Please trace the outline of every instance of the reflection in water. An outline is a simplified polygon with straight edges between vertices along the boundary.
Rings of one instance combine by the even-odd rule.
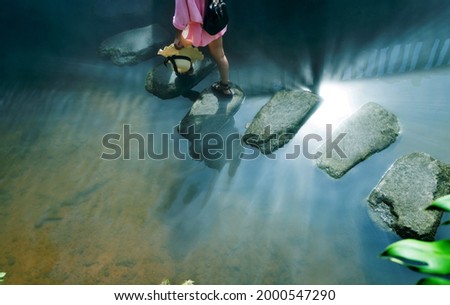
[[[229,163],[229,176],[233,177],[241,160],[240,156],[244,149],[240,142],[241,137],[235,126],[234,116],[239,109],[245,98],[245,96],[235,94],[232,99],[217,97],[210,91],[205,91],[198,101],[196,101],[191,109],[180,122],[178,128],[179,134],[189,140],[189,155],[195,160],[203,161],[207,167],[221,171],[226,164]]]
[[[417,150],[429,153],[445,162],[449,162],[448,136],[448,71],[408,75],[375,81],[367,80],[340,83],[323,81],[324,107],[332,112],[339,96],[344,97],[350,111],[369,101],[376,101],[399,116],[402,126],[402,136],[395,145],[354,168],[340,180],[333,180],[314,166],[314,162],[301,156],[295,160],[283,159],[307,132],[324,132],[328,114],[320,115],[321,108],[314,114],[290,143],[276,153],[275,161],[259,155],[255,160],[198,161],[191,158],[180,160],[171,155],[167,160],[137,160],[138,145],[131,145],[131,160],[102,161],[98,158],[102,152],[101,139],[107,132],[121,132],[124,124],[131,124],[133,132],[162,134],[173,131],[191,107],[191,101],[181,98],[166,103],[150,96],[134,80],[134,73],[140,73],[140,68],[129,68],[122,78],[124,85],[120,88],[99,80],[106,75],[114,75],[115,68],[97,66],[100,76],[93,87],[91,81],[59,86],[57,81],[51,88],[18,87],[3,90],[0,151],[1,241],[5,250],[0,259],[12,283],[157,283],[167,276],[177,283],[191,277],[198,283],[274,283],[278,284],[335,283],[346,284],[415,283],[416,275],[378,259],[376,254],[397,237],[379,229],[367,215],[365,199],[389,165],[399,156]],[[253,96],[232,116],[222,122],[216,131],[222,135],[243,134],[246,125],[270,96]],[[187,154],[192,144],[186,140],[180,147]],[[212,77],[199,85],[200,90],[213,81]]]
[[[172,154],[166,160],[137,160],[139,146],[131,144],[131,160],[101,161],[103,135],[110,133],[121,134],[124,124],[129,124],[135,133],[159,136],[172,132],[193,105],[184,97],[162,102],[142,89],[146,74],[158,61],[154,60],[132,67],[117,68],[86,55],[61,58],[54,52],[39,54],[26,48],[9,54],[1,65],[8,73],[0,87],[0,213],[0,270],[8,273],[7,283],[72,284],[156,284],[166,277],[178,283],[190,278],[199,284],[412,284],[421,276],[379,259],[376,255],[397,237],[380,229],[367,215],[366,197],[392,162],[401,155],[422,150],[450,164],[449,132],[449,50],[447,29],[443,25],[449,9],[429,9],[417,18],[408,14],[422,4],[417,1],[409,8],[410,1],[358,1],[296,1],[295,8],[307,3],[311,8],[309,18],[297,18],[297,9],[290,11],[291,19],[285,16],[285,7],[265,11],[253,17],[270,20],[279,15],[290,25],[286,36],[275,28],[287,28],[286,24],[267,22],[263,27],[272,29],[269,48],[262,48],[269,38],[250,34],[259,23],[251,21],[230,29],[230,37],[248,37],[252,49],[245,48],[246,40],[229,41],[238,47],[230,49],[231,79],[243,88],[248,97],[237,113],[227,117],[215,115],[209,118],[224,120],[202,130],[202,135],[212,131],[224,136],[245,133],[245,127],[276,90],[314,85],[325,100],[293,140],[275,154],[276,160],[261,155],[252,160],[241,160],[233,153],[232,159],[205,160],[202,147],[179,136],[182,152],[191,155],[183,161]],[[326,123],[336,124],[370,100],[378,103],[398,116],[403,130],[398,142],[354,168],[340,180],[334,180],[315,167],[314,162],[301,156],[293,161],[284,158],[310,131],[324,135]],[[213,74],[193,89],[202,90],[217,78]],[[321,27],[316,32],[298,32],[309,27],[311,22]],[[442,228],[437,237],[449,236],[449,228]],[[296,37],[294,49],[285,47]],[[349,23],[347,14],[356,15]],[[54,39],[53,47],[62,41]]]

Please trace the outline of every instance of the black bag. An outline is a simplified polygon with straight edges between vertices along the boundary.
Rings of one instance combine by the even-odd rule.
[[[193,66],[191,58],[187,56],[179,55],[174,55],[167,57],[164,62],[164,64],[167,68],[167,64],[169,63],[171,64],[174,71],[177,76],[186,75],[191,75],[193,72]],[[183,66],[179,65],[183,62]],[[188,67],[190,68],[186,68],[186,65],[190,66]]]
[[[224,29],[227,25],[229,20],[228,15],[226,3],[222,0],[206,0],[206,5],[204,18],[203,23],[203,29],[211,35],[215,35]]]

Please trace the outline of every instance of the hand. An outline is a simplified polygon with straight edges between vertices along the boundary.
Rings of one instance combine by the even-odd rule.
[[[179,50],[185,47],[188,47],[193,45],[192,41],[187,39],[182,35],[182,31],[178,30],[177,31],[174,41],[174,45],[177,50]]]
[[[182,49],[183,47],[184,49],[184,46],[182,42],[181,42],[179,38],[175,38],[174,43],[175,48],[178,50]]]

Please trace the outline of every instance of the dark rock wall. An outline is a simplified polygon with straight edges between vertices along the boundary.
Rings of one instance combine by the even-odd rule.
[[[415,1],[405,0],[384,0],[380,1],[362,0],[295,0],[279,2],[271,0],[249,0],[243,1],[227,0],[231,17],[230,30],[233,34],[229,38],[230,42],[250,46],[287,45],[302,46],[306,40],[310,47],[322,47],[326,41],[338,48],[345,41],[357,46],[362,46],[382,35],[396,37],[411,29],[432,23],[444,22],[449,15],[449,6],[446,0]],[[7,0],[0,14],[2,25],[9,33],[45,33],[49,40],[78,31],[83,32],[93,40],[99,39],[99,33],[130,29],[156,22],[166,26],[170,26],[175,1],[137,0],[66,0],[56,1],[44,0],[40,1],[24,0],[15,1]],[[439,31],[449,33],[449,28],[442,27]]]
[[[391,47],[409,42],[413,39],[434,41],[438,38],[442,41],[450,37],[450,29],[447,24],[450,19],[450,7],[447,0],[384,0],[380,1],[364,0],[307,0],[297,1],[249,0],[243,1],[227,0],[231,18],[226,42],[227,52],[235,65],[248,60],[256,51],[268,56],[290,76],[298,74],[300,79],[310,77],[314,83],[320,82],[324,68],[341,77],[343,68],[353,64],[354,58],[364,50]],[[168,29],[172,29],[171,22],[175,1],[145,0],[65,0],[57,1],[7,0],[0,13],[0,22],[5,34],[1,57],[4,62],[12,61],[14,54],[31,52],[38,55],[42,53],[58,56],[80,56],[95,57],[98,46],[104,39],[122,31],[157,23]],[[438,54],[443,48],[442,42],[438,49]],[[425,60],[430,56],[424,53]]]

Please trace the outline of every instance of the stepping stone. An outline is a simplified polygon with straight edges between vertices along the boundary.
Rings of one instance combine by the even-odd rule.
[[[179,125],[179,132],[185,137],[189,139],[193,138],[192,132],[194,127],[196,133],[205,134],[218,131],[228,121],[233,118],[234,115],[239,109],[245,99],[245,93],[236,85],[230,82],[230,86],[234,96],[231,98],[224,97],[214,92],[210,87],[204,90],[192,106],[190,110],[182,120]]]
[[[211,59],[207,58],[201,61],[197,61],[193,63],[193,71],[192,75],[182,75],[177,77],[170,65],[166,66],[162,63],[153,68],[148,74],[145,85],[147,91],[162,99],[169,99],[177,97],[185,93],[194,87],[215,69],[216,65]]]
[[[136,64],[155,56],[158,49],[167,44],[171,38],[169,32],[157,24],[156,24],[123,32],[109,38],[102,42],[99,48],[99,54],[103,57],[109,57],[113,63],[119,66],[130,65]]]
[[[318,167],[324,170],[332,177],[338,179],[359,163],[365,160],[375,153],[383,150],[396,141],[400,131],[400,127],[397,117],[376,103],[367,103],[340,125],[332,133],[337,137],[333,139],[330,138],[318,148],[318,152],[321,156],[316,159],[316,163]],[[337,146],[338,149],[332,149]]]
[[[429,155],[424,153],[413,153],[402,157],[395,162],[372,191],[368,199],[370,215],[374,221],[386,228],[395,231],[401,238],[412,238],[429,241],[434,240],[435,234],[441,220],[442,212],[437,210],[425,210],[436,199],[450,193],[450,166],[435,159]]]
[[[320,101],[320,97],[311,92],[303,90],[281,90],[274,95],[267,104],[264,105],[254,118],[243,137],[244,143],[258,148],[264,154],[270,154],[286,144],[290,141],[313,112]]]
[[[240,136],[238,131],[235,126],[234,116],[241,106],[245,99],[245,95],[241,88],[234,84],[229,83],[233,94],[233,98],[227,98],[214,93],[211,88],[204,90],[183,119],[178,126],[178,130],[181,135],[190,141],[190,154],[192,158],[204,161],[208,167],[220,170],[227,162],[231,162],[230,167],[230,174],[236,170],[240,160],[239,156],[243,150],[240,140]],[[206,143],[206,136],[211,138],[211,143]]]

